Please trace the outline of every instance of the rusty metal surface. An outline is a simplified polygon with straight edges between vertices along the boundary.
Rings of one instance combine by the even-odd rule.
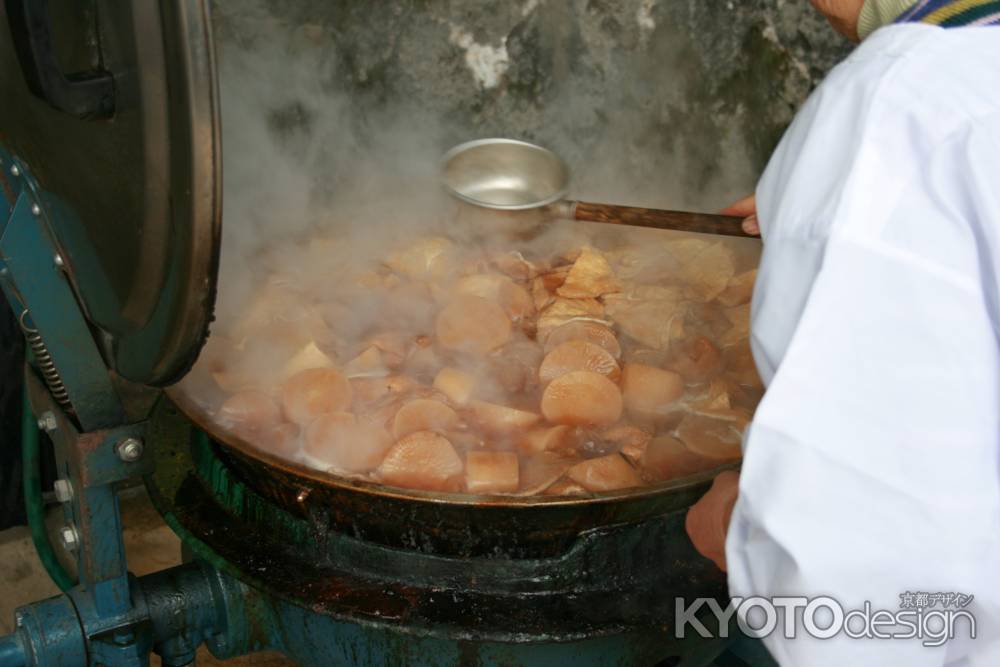
[[[371,482],[339,478],[269,454],[211,424],[189,400],[172,391],[171,400],[198,428],[209,434],[218,447],[219,455],[243,483],[265,498],[294,515],[324,522],[330,529],[389,546],[460,556],[494,555],[517,558],[559,554],[583,531],[613,524],[634,523],[689,507],[703,494],[722,467],[679,480],[623,491],[583,496],[545,497],[483,496],[449,493],[435,493],[390,487]]]

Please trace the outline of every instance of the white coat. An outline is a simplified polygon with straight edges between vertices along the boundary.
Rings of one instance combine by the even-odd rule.
[[[810,97],[779,145],[756,191],[764,248],[752,309],[752,347],[767,390],[745,438],[745,457],[727,544],[730,589],[733,596],[832,596],[848,611],[865,607],[898,612],[904,592],[962,593],[976,596],[966,608],[976,617],[977,639],[968,640],[968,625],[958,624],[958,637],[935,649],[911,639],[809,639],[800,622],[794,639],[785,639],[781,627],[764,641],[779,663],[796,667],[897,666],[1000,666],[1000,281],[1000,27],[944,29],[916,24],[885,27],[866,40]]]

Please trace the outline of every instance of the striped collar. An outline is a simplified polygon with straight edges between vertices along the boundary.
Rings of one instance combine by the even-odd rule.
[[[896,19],[895,23],[921,22],[946,27],[1000,25],[1000,0],[921,0],[912,7],[903,13]]]

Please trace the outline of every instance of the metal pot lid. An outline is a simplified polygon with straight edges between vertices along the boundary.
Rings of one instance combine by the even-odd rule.
[[[111,2],[104,0],[51,4],[37,0],[8,0],[0,6],[0,90],[4,91],[0,114],[0,142],[29,169],[47,203],[44,219],[64,261],[67,273],[109,368],[132,382],[164,386],[182,377],[194,361],[207,335],[214,305],[221,230],[221,153],[217,83],[208,1],[202,0]]]

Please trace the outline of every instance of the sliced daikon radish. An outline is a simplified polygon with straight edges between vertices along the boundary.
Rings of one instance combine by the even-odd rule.
[[[641,459],[649,442],[652,438],[651,432],[629,424],[617,424],[600,432],[600,436],[603,440],[614,443],[620,448],[621,454],[634,463],[638,463]]]
[[[315,368],[328,368],[333,367],[334,363],[330,357],[318,348],[314,341],[311,341],[296,353],[284,366],[281,373],[281,378],[287,378],[304,370]]]
[[[257,437],[254,442],[260,448],[272,454],[286,458],[291,458],[299,452],[301,430],[297,424],[283,423],[263,430]]]
[[[501,346],[509,340],[511,333],[511,321],[499,305],[480,297],[463,295],[455,298],[438,314],[436,321],[436,330],[438,342],[445,348],[473,353],[483,354]]]
[[[529,293],[506,276],[493,274],[475,274],[459,280],[455,288],[455,294],[477,296],[499,304],[512,320],[517,321],[534,314],[535,310],[533,299]]]
[[[377,469],[377,475],[384,483],[402,487],[434,491],[455,491],[462,485],[463,462],[449,441],[440,435],[430,431],[418,431],[405,437],[392,446]]]
[[[469,493],[512,493],[518,490],[519,483],[519,463],[518,456],[512,452],[491,452],[471,451],[466,456],[466,487]]]
[[[334,369],[309,369],[298,373],[287,380],[282,387],[282,405],[286,418],[290,421],[304,426],[320,415],[325,413],[343,411],[350,407],[353,393],[350,384],[346,378]]]
[[[678,373],[636,363],[626,363],[623,370],[621,383],[624,402],[628,413],[638,418],[655,420],[668,414],[673,410],[673,404],[684,392],[684,379]]]
[[[620,369],[613,355],[602,347],[585,341],[576,340],[566,342],[556,347],[544,357],[539,370],[539,380],[543,385],[564,374],[575,371],[591,371],[602,375],[613,381],[617,381],[620,374]]]
[[[257,390],[267,385],[271,381],[268,374],[254,368],[243,365],[230,363],[226,368],[212,371],[211,375],[217,386],[224,391],[233,394]]]
[[[527,280],[532,278],[537,275],[538,269],[533,263],[529,261],[518,251],[490,253],[489,260],[503,273],[512,278],[518,280]]]
[[[380,353],[380,361],[387,367],[395,369],[402,365],[408,356],[410,348],[414,345],[414,338],[403,331],[384,331],[366,340],[366,344],[376,348]]]
[[[585,460],[570,468],[566,473],[568,478],[590,491],[597,492],[614,490],[642,486],[642,479],[633,467],[620,454],[612,454],[604,457]]]
[[[452,367],[447,367],[440,370],[435,378],[433,386],[447,396],[449,400],[458,405],[464,405],[468,403],[472,396],[477,383],[476,379],[473,375]]]
[[[723,367],[723,357],[717,346],[704,336],[699,336],[681,345],[669,364],[672,368],[682,375],[687,383],[700,383],[708,380],[722,371]]]
[[[450,430],[456,427],[459,421],[459,417],[453,409],[442,402],[430,399],[419,399],[410,401],[402,406],[396,414],[393,423],[393,435],[396,440],[417,431],[430,431],[441,432]]]
[[[390,374],[382,360],[382,353],[378,348],[373,345],[363,350],[359,355],[348,362],[344,368],[344,374],[347,378],[383,376]]]
[[[561,376],[550,382],[542,397],[541,408],[547,420],[555,424],[598,426],[610,425],[618,421],[622,412],[622,396],[617,386],[601,374],[588,371],[574,371]]]
[[[543,494],[547,496],[562,496],[585,495],[589,493],[587,489],[573,481],[565,479],[560,479],[543,491]]]
[[[387,381],[388,377],[355,377],[349,379],[355,402],[365,404],[374,402],[384,397],[389,394],[389,386]]]
[[[522,460],[520,480],[520,488],[517,495],[528,496],[543,492],[559,480],[572,466],[578,462],[579,458],[569,458],[554,452],[544,452]]]
[[[676,434],[692,452],[706,458],[721,462],[738,460],[742,455],[741,443],[742,435],[738,421],[718,419],[694,414],[687,414],[677,428]]]
[[[545,340],[548,335],[557,328],[571,321],[579,319],[584,319],[607,325],[607,321],[603,319],[605,312],[605,306],[596,299],[571,299],[558,297],[548,305],[540,312],[536,325],[539,340]]]
[[[217,413],[216,418],[222,426],[243,434],[256,432],[279,424],[282,420],[280,408],[274,400],[267,394],[257,391],[244,391],[230,397],[222,404]]]
[[[575,340],[584,341],[598,345],[606,350],[617,359],[621,357],[622,349],[612,329],[606,325],[587,320],[572,320],[551,331],[545,339],[545,353],[550,352],[556,347],[566,342]]]
[[[646,447],[641,463],[643,468],[649,476],[658,481],[664,481],[687,476],[718,466],[719,462],[701,456],[693,452],[681,440],[669,435],[661,435],[651,440]]]
[[[605,294],[621,291],[621,285],[616,279],[612,269],[606,258],[598,251],[590,247],[584,247],[569,272],[564,282],[557,290],[560,296],[571,298],[599,297]]]
[[[449,239],[441,237],[422,238],[406,248],[393,253],[387,258],[385,263],[393,270],[414,279],[421,280],[445,277],[455,266],[455,243]]]
[[[335,412],[319,416],[311,423],[306,431],[303,453],[303,457],[307,463],[319,469],[352,474],[368,472],[377,467],[393,443],[392,439],[384,429],[374,424],[356,420],[352,414]]]
[[[535,413],[473,399],[469,404],[477,424],[490,434],[510,434],[524,431],[540,421],[541,416]]]
[[[565,449],[572,444],[574,431],[572,427],[565,425],[556,425],[558,426],[543,427],[530,430],[518,441],[517,447],[524,455],[534,455],[548,451],[555,451]]]
[[[756,279],[757,269],[752,269],[736,276],[731,279],[725,289],[717,296],[717,300],[724,306],[735,306],[748,303],[751,299],[754,284]]]

